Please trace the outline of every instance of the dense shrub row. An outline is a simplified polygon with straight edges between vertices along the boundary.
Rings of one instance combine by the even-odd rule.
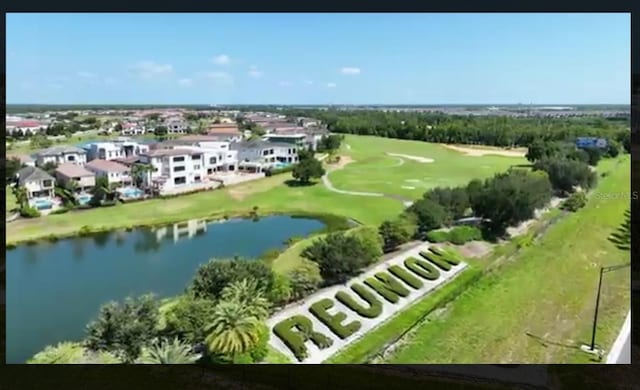
[[[401,283],[396,279],[386,273],[380,272],[375,274],[375,275],[364,280],[364,283],[383,297],[390,303],[397,303],[400,297],[407,297],[411,292]]]
[[[435,243],[450,242],[456,245],[462,245],[470,241],[478,240],[482,240],[482,232],[480,228],[472,226],[460,226],[449,229],[449,231],[445,231],[441,230],[431,231],[426,234],[426,239],[431,242]]]
[[[320,349],[324,349],[330,347],[334,341],[320,333],[312,331],[312,321],[302,315],[296,315],[277,324],[273,329],[274,333],[284,342],[298,360],[302,361],[308,357],[308,351],[305,345],[306,340],[310,340]]]
[[[365,307],[356,301],[348,294],[346,292],[340,291],[336,294],[336,299],[343,304],[360,315],[365,318],[377,318],[382,312],[382,304],[373,293],[362,285],[354,283],[351,287],[352,291],[357,294],[360,298],[368,303],[370,307]]]
[[[424,260],[413,257],[410,257],[404,260],[404,265],[413,272],[419,275],[425,279],[433,281],[438,279],[440,277],[440,273],[437,268],[430,263]]]
[[[326,311],[330,309],[334,306],[334,301],[330,299],[326,298],[313,304],[309,307],[309,311],[315,316],[335,334],[342,339],[345,339],[358,331],[361,327],[361,323],[358,321],[353,321],[345,325],[343,323],[347,318],[346,314],[342,312],[339,312],[333,315],[330,314]]]
[[[410,286],[415,289],[419,289],[423,287],[422,281],[409,272],[404,268],[403,268],[398,265],[393,265],[388,268],[389,273],[398,278]]]

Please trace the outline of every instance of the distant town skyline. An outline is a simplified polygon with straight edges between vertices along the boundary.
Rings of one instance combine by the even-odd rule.
[[[238,105],[243,104],[303,105],[547,105],[630,104],[630,14],[7,14],[7,104],[161,104],[165,105],[196,104]]]

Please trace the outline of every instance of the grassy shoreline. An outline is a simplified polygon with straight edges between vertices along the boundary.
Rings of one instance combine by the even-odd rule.
[[[266,211],[260,210],[258,214],[254,214],[252,209],[247,211],[227,212],[218,212],[198,218],[209,222],[223,221],[231,219],[244,219],[259,218],[273,216],[289,216],[293,218],[310,218],[322,221],[326,226],[319,233],[347,228],[350,222],[359,223],[358,221],[342,216],[326,213],[309,212],[300,210],[288,212],[284,211]],[[38,236],[34,238],[7,240],[6,249],[12,249],[20,245],[30,245],[45,241],[53,242],[64,239],[87,236],[108,232],[122,230],[129,230],[145,228],[154,228],[176,223],[185,222],[184,218],[175,217],[169,218],[152,223],[128,224],[109,226],[102,226],[92,227],[85,225],[74,231]]]

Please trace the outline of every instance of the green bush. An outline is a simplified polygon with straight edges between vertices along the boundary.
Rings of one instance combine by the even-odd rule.
[[[311,340],[318,348],[323,349],[327,348],[332,345],[333,341],[324,335],[320,333],[312,331],[312,321],[301,315],[297,315],[280,322],[274,326],[273,331],[285,344],[293,352],[295,357],[301,362],[309,355],[305,343],[307,340]]]
[[[257,363],[263,361],[269,352],[268,344],[269,340],[269,329],[266,325],[262,324],[259,329],[259,333],[258,342],[255,346],[249,353],[251,358],[249,363]]]
[[[390,274],[380,272],[364,280],[365,284],[374,290],[388,301],[392,303],[397,303],[400,296],[405,297],[409,295],[410,291],[394,278]]]
[[[429,247],[429,251],[441,257],[446,257],[447,261],[451,264],[456,265],[463,261],[462,256],[457,252],[453,249],[449,248],[438,248],[431,246],[433,247]]]
[[[586,205],[587,200],[586,196],[584,192],[576,192],[568,197],[562,204],[560,208],[566,211],[574,212],[582,208]]]
[[[449,234],[447,231],[433,230],[435,231],[431,231],[426,234],[426,240],[433,243],[440,243],[445,242],[449,240]]]
[[[62,208],[57,209],[51,212],[50,214],[62,214],[66,213],[70,211],[70,209],[66,207],[62,207]]]
[[[86,225],[83,225],[78,232],[79,237],[80,236],[84,236],[89,235],[93,232],[91,227]]]
[[[21,216],[25,218],[36,218],[41,216],[41,213],[35,208],[29,206],[25,206],[19,209],[19,211]]]
[[[358,296],[369,304],[368,308],[363,307],[360,303],[356,302],[350,295],[343,291],[339,291],[335,296],[337,300],[362,317],[367,318],[377,318],[382,312],[382,302],[377,299],[377,297],[362,285],[358,284],[353,284],[351,288]]]
[[[415,289],[419,289],[423,287],[423,283],[416,277],[404,268],[403,268],[398,265],[393,265],[388,268],[388,270],[390,273],[403,281],[410,286]]]
[[[476,227],[472,226],[460,226],[453,228],[449,231],[448,240],[452,243],[456,245],[461,245],[467,242],[482,239],[482,233],[480,229]]]
[[[414,257],[409,257],[404,261],[404,265],[410,270],[426,280],[435,281],[440,277],[440,272],[430,263],[421,259],[418,259]]]
[[[446,258],[442,255],[438,255],[432,252],[420,252],[419,254],[420,256],[436,265],[436,266],[442,270],[447,271],[451,270],[451,265]]]
[[[315,316],[335,334],[342,339],[346,339],[361,328],[361,323],[358,321],[354,321],[344,325],[343,321],[347,319],[346,313],[340,312],[333,315],[329,314],[327,310],[333,307],[335,303],[330,299],[326,298],[315,303],[310,306],[309,311]]]

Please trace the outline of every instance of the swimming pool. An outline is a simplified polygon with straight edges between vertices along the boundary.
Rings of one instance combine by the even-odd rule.
[[[144,192],[141,190],[136,188],[130,187],[122,190],[121,192],[125,197],[130,198],[136,198],[142,196]]]
[[[279,169],[288,167],[292,163],[288,163],[278,162],[274,164],[274,168]]]
[[[37,199],[33,201],[34,206],[39,210],[51,209],[53,206],[53,201],[48,199]]]
[[[91,200],[92,196],[88,194],[82,194],[77,196],[78,203],[82,205],[86,204]]]

